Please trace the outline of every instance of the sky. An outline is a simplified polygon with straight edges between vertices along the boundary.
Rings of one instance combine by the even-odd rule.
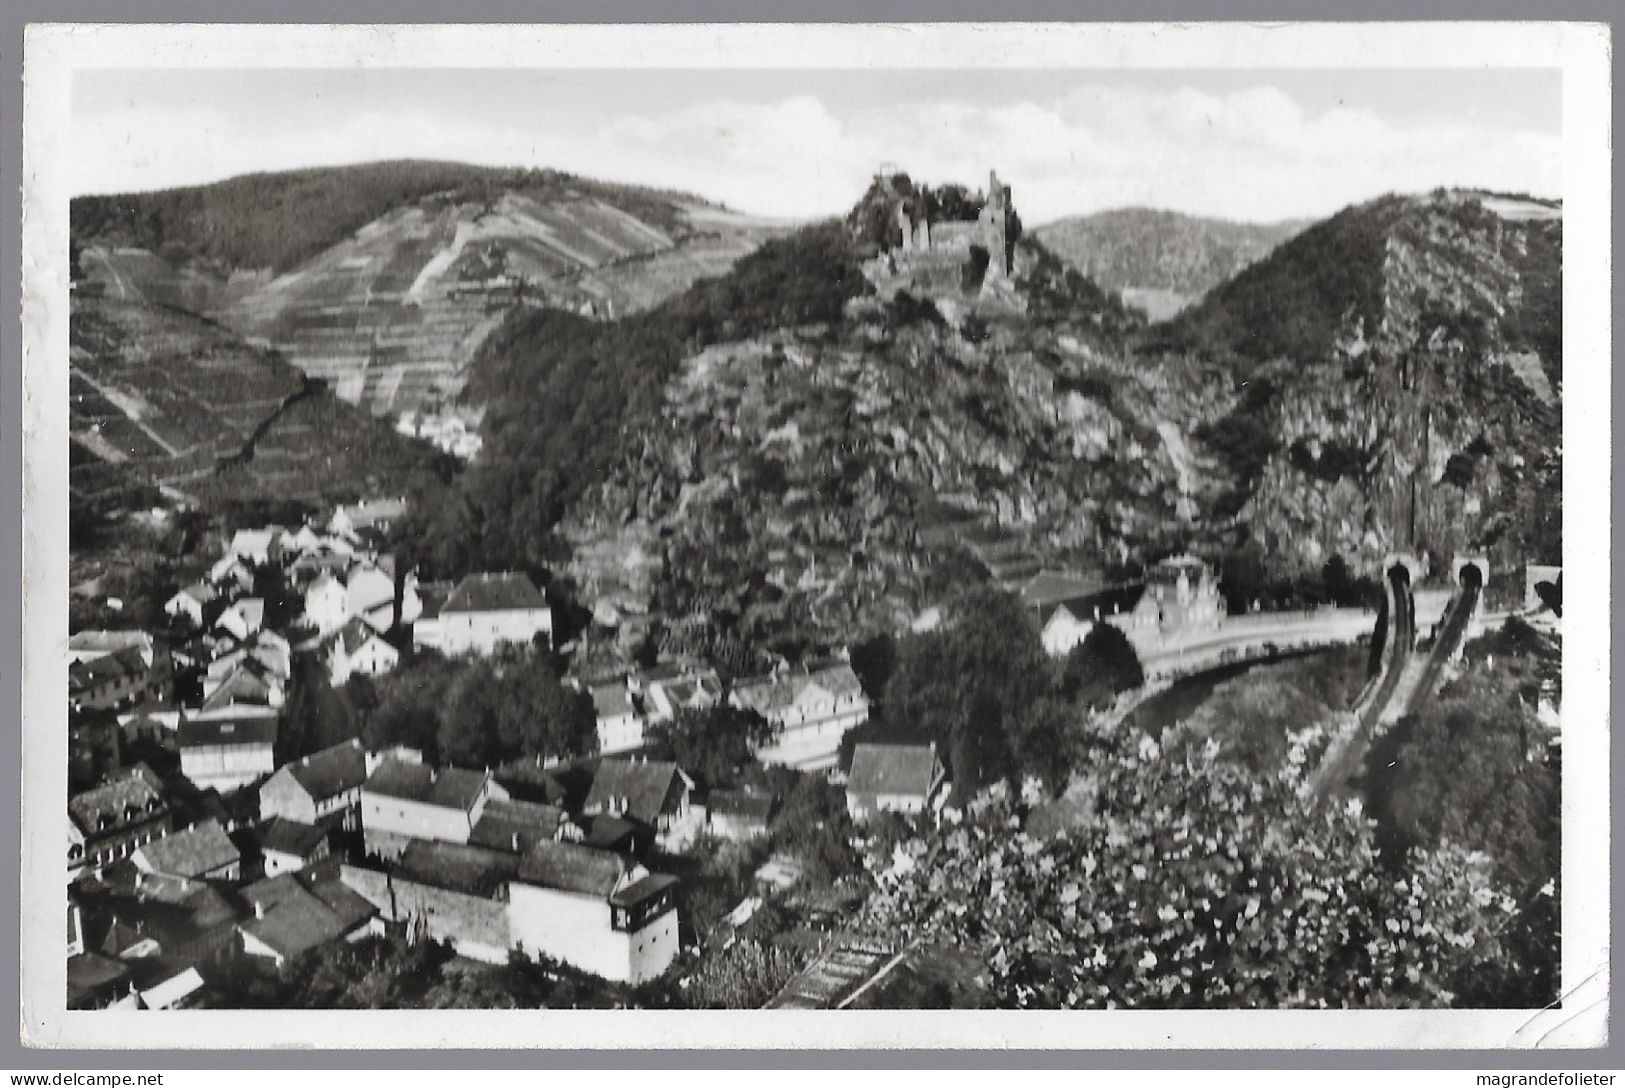
[[[1252,222],[1318,216],[1378,195],[1460,185],[1561,197],[1561,81],[1557,69],[1163,70],[516,70],[327,69],[81,70],[73,87],[73,177],[79,194],[127,192],[201,183],[244,173],[407,157],[555,168],[601,179],[684,190],[749,213],[801,220],[849,209],[883,163],[933,183],[955,181],[980,187],[991,168],[1014,190],[1016,206],[1029,226],[1113,207],[1148,206]]]

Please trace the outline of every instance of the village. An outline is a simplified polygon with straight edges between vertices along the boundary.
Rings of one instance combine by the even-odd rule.
[[[711,788],[702,795],[683,766],[646,756],[646,731],[687,712],[727,703],[772,723],[772,741],[754,752],[760,763],[823,779],[834,766],[842,735],[868,718],[870,702],[849,665],[840,658],[725,684],[713,669],[664,663],[602,683],[566,682],[590,697],[596,722],[589,751],[488,767],[438,766],[404,745],[370,752],[356,736],[312,751],[289,746],[284,717],[305,661],[336,688],[356,676],[383,677],[425,653],[452,659],[488,657],[519,647],[553,648],[553,610],[529,576],[510,572],[474,573],[453,584],[420,583],[378,546],[404,501],[377,499],[337,508],[325,524],[237,530],[204,579],[179,588],[165,604],[169,630],[85,630],[69,639],[70,758],[76,787],[70,795],[68,974],[72,1007],[184,1008],[209,1001],[209,978],[234,964],[276,973],[323,944],[385,934],[444,942],[465,958],[500,965],[514,955],[539,957],[631,987],[665,974],[685,950],[675,862],[722,842],[766,841],[779,798],[767,790]],[[930,749],[865,744],[844,784],[852,817],[878,810],[918,812],[941,794],[941,764]],[[777,855],[762,864],[764,886],[783,888],[798,880],[795,859]],[[925,768],[895,785],[898,763]]]
[[[325,944],[377,936],[442,942],[462,958],[493,965],[528,956],[632,988],[695,966],[720,931],[748,920],[766,898],[807,895],[806,855],[822,849],[777,828],[785,794],[804,781],[845,801],[841,827],[815,820],[811,835],[861,839],[864,822],[879,812],[911,817],[941,808],[948,793],[944,762],[930,743],[857,743],[844,774],[837,764],[844,736],[870,719],[872,701],[843,652],[751,677],[726,678],[699,660],[663,660],[613,676],[564,676],[563,685],[590,703],[594,727],[572,750],[475,766],[437,764],[404,743],[368,747],[360,736],[294,735],[287,715],[301,683],[328,690],[408,674],[421,660],[474,661],[556,650],[554,610],[530,576],[513,572],[473,572],[455,583],[421,582],[387,550],[387,530],[408,511],[405,499],[376,498],[335,508],[324,523],[236,529],[203,578],[178,588],[164,604],[167,630],[80,630],[68,640],[70,740],[68,970],[72,1006],[170,1008],[210,1003],[210,978],[247,967],[274,976]],[[1202,561],[1179,555],[1156,566],[1141,590],[1040,569],[1004,571],[1055,658],[1065,657],[1103,617],[1126,632],[1150,659],[1164,642],[1212,636],[1224,617],[1215,577]],[[754,781],[697,781],[693,768],[648,754],[677,718],[726,706],[762,724],[751,744]],[[710,903],[704,918],[684,918],[685,879],[743,843],[751,865],[739,902]],[[860,886],[814,889],[808,943],[864,895]],[[937,621],[929,610],[914,621],[918,631]]]

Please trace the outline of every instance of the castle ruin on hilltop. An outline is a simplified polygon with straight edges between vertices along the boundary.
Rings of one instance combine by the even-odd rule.
[[[868,269],[878,285],[894,291],[906,288],[934,296],[946,294],[1008,294],[1013,288],[1014,247],[1020,233],[1020,222],[1015,213],[1010,188],[999,181],[995,171],[990,171],[987,191],[974,194],[963,207],[980,209],[971,217],[931,212],[929,203],[897,191],[890,174],[877,175],[876,181],[899,197],[894,220],[901,242],[885,248]]]

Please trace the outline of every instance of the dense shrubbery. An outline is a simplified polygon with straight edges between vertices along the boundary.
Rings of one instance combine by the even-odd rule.
[[[773,742],[780,728],[754,711],[725,705],[705,708],[683,708],[671,721],[651,723],[646,740],[656,758],[674,760],[705,789],[731,786],[743,769],[754,761],[754,750]]]
[[[1457,846],[1411,854],[1403,880],[1382,871],[1366,819],[1356,806],[1316,811],[1298,798],[1295,771],[1257,775],[1222,757],[1219,744],[1194,746],[1172,759],[1147,737],[1096,736],[1091,776],[1094,809],[1063,836],[1036,838],[1021,830],[1020,809],[994,796],[916,847],[928,860],[882,893],[875,909],[916,935],[936,936],[980,952],[989,969],[991,998],[1000,1006],[1030,1008],[1144,1008],[1403,1007],[1449,1005],[1452,983],[1467,966],[1508,961],[1497,927],[1513,906]]]
[[[450,659],[429,656],[373,682],[376,704],[366,715],[362,736],[371,751],[399,745],[420,749],[432,760],[469,767],[493,766],[516,757],[567,758],[596,750],[596,717],[589,695],[561,684],[554,659],[539,651],[516,651],[496,658]]]
[[[685,979],[683,1001],[689,1007],[707,1009],[759,1009],[806,965],[809,957],[800,950],[751,939],[738,939],[723,950],[707,957],[699,969]]]
[[[1121,693],[1142,686],[1146,679],[1136,651],[1122,631],[1110,623],[1095,623],[1082,642],[1070,650],[1061,669],[1060,694],[1084,709],[1101,709],[1110,706]]]
[[[1110,659],[1111,676],[1100,677],[1101,691],[1075,674],[1070,685],[1063,685],[1040,640],[1035,620],[1013,595],[990,589],[970,592],[952,607],[947,621],[937,629],[899,641],[896,666],[885,687],[881,710],[888,727],[935,740],[950,770],[958,797],[966,798],[986,785],[1032,775],[1054,789],[1064,784],[1071,770],[1068,730],[1081,711],[1065,694],[1094,697],[1106,688],[1121,690],[1138,670],[1105,635],[1098,636],[1088,656]]]

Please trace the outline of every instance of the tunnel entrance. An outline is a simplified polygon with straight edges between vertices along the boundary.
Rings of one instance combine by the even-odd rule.
[[[1476,590],[1482,589],[1484,584],[1484,574],[1478,563],[1469,561],[1462,564],[1458,574],[1460,584],[1466,588]]]

